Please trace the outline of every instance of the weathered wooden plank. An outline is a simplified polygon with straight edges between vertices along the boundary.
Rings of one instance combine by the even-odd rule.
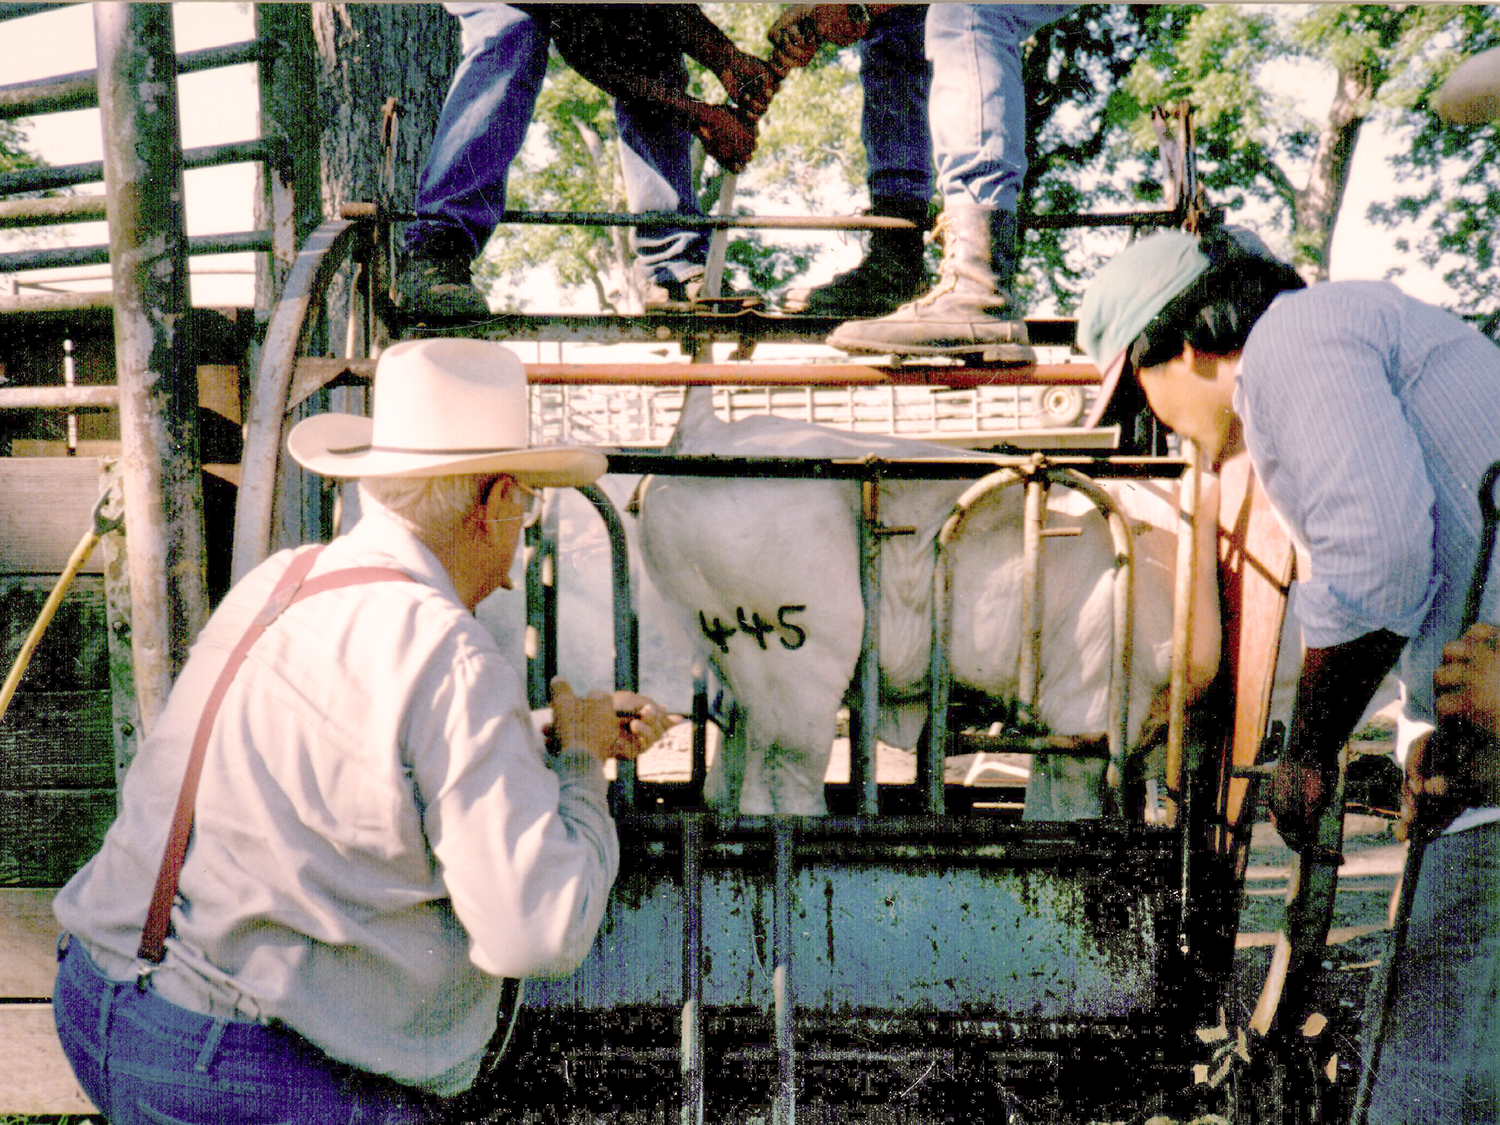
[[[45,1004],[0,1005],[0,1041],[3,1045],[4,1062],[0,1067],[0,1113],[23,1115],[63,1114],[90,1114],[98,1112],[78,1086],[57,1037],[51,1003]]]
[[[91,514],[101,490],[99,461],[91,457],[28,458],[0,457],[0,573],[60,574],[75,547],[92,525]],[[84,571],[98,573],[103,567],[95,552]]]
[[[103,788],[115,785],[114,725],[110,691],[106,688],[92,691],[66,692],[19,691],[13,698],[0,731],[0,789],[42,789]]]
[[[0,888],[0,1000],[45,1000],[51,997],[57,967],[56,950],[59,928],[53,916],[51,904],[56,888]]]
[[[113,788],[78,790],[0,790],[0,886],[56,887],[67,881],[98,849],[115,813],[115,792]]]
[[[99,575],[78,575],[71,586],[30,661],[19,691],[88,691],[109,688],[109,658],[104,583]],[[0,575],[0,662],[8,671],[57,582],[54,576]]]

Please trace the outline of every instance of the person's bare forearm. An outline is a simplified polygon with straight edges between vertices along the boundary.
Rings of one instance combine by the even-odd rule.
[[[1305,655],[1288,736],[1287,755],[1289,759],[1328,771],[1336,764],[1339,753],[1380,684],[1395,665],[1407,639],[1383,629],[1332,647],[1309,649]]]

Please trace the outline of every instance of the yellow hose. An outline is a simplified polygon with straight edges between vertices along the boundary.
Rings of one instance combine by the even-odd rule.
[[[93,526],[78,543],[21,648],[0,692],[0,722],[3,718],[34,653],[73,580],[86,563],[103,534],[119,526],[120,520],[104,520],[102,512],[109,494],[106,490],[94,509]]]

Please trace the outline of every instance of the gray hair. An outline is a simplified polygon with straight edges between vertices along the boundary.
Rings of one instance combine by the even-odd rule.
[[[487,473],[478,475],[452,475],[429,477],[367,477],[360,480],[362,494],[390,512],[422,538],[429,541],[445,541],[456,535],[464,519],[473,509],[498,475]]]

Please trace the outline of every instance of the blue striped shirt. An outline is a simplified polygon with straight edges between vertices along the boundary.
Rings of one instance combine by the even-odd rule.
[[[1500,456],[1500,349],[1459,318],[1382,282],[1328,282],[1279,298],[1253,328],[1243,354],[1235,400],[1249,453],[1269,498],[1311,563],[1298,588],[1297,611],[1309,647],[1329,647],[1381,629],[1409,638],[1400,669],[1409,719],[1431,722],[1434,672],[1444,644],[1457,637],[1476,559],[1481,525],[1476,493],[1483,471]],[[1500,582],[1491,578],[1481,618],[1500,622]]]

